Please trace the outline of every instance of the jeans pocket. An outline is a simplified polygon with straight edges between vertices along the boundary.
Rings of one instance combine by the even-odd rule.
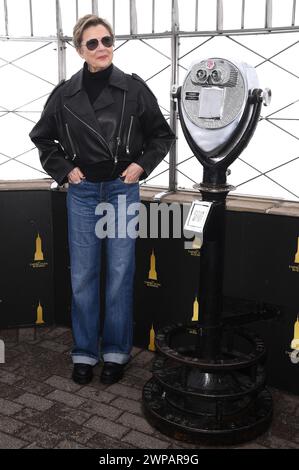
[[[139,182],[139,181],[132,183],[128,183],[124,181],[124,178],[120,177],[117,178],[124,184],[129,186],[130,185],[138,184]]]
[[[76,183],[69,182],[70,185],[75,186],[80,186],[85,180],[86,179],[81,179],[81,181]]]

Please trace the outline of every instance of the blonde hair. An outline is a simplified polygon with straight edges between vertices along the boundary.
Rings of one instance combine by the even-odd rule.
[[[78,19],[73,29],[73,42],[76,49],[79,49],[81,45],[84,30],[85,30],[91,26],[103,25],[109,32],[110,35],[114,38],[114,33],[112,27],[108,21],[96,15],[88,14]]]

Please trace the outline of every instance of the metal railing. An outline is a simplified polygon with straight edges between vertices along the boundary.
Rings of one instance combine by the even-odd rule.
[[[171,71],[169,89],[179,82],[179,69],[185,69],[181,62],[182,58],[192,51],[191,50],[180,57],[180,39],[190,37],[207,37],[206,41],[196,47],[200,48],[208,41],[220,36],[235,42],[244,48],[248,47],[238,41],[237,36],[241,35],[262,34],[271,34],[287,32],[299,32],[299,25],[296,25],[297,11],[297,0],[292,0],[287,2],[280,0],[287,12],[289,19],[289,23],[273,26],[273,16],[279,0],[259,0],[258,18],[264,17],[264,27],[246,27],[247,21],[247,15],[251,0],[240,0],[234,3],[238,6],[238,27],[225,29],[227,8],[229,3],[224,0],[212,0],[208,3],[214,8],[215,18],[215,29],[204,29],[200,27],[200,16],[207,8],[207,3],[200,0],[189,0],[190,16],[194,21],[189,21],[189,28],[184,30],[180,29],[180,8],[188,6],[188,0],[168,0],[169,14],[171,18],[171,28],[166,31],[159,31],[157,27],[157,20],[159,1],[165,2],[165,0],[153,0],[146,2],[151,12],[150,25],[150,31],[138,32],[138,20],[142,12],[141,8],[142,4],[139,0],[128,0],[129,14],[129,29],[127,34],[118,34],[116,29],[116,39],[125,41],[138,40],[145,44],[146,39],[161,38],[169,38],[171,42],[171,53],[169,66]],[[10,35],[10,17],[9,0],[1,0],[3,14],[0,18],[0,41],[31,41],[43,42],[47,45],[51,43],[57,44],[58,76],[58,81],[66,77],[66,46],[71,43],[72,37],[64,34],[61,7],[63,0],[54,0],[56,16],[55,35],[51,36],[35,36],[35,22],[34,5],[32,0],[28,0],[29,34],[25,36]],[[169,157],[169,190],[174,192],[177,188],[177,176],[180,171],[180,164],[193,157],[189,157],[178,164],[178,148],[177,143],[172,148]],[[178,133],[178,117],[174,103],[170,97],[169,123],[177,136]],[[285,49],[282,49],[271,57],[267,57],[252,49],[250,50],[262,58],[258,67],[265,62],[270,63],[299,78],[295,73],[274,62],[274,57]],[[105,0],[111,7],[112,17],[108,18],[115,29],[118,4],[115,0]],[[102,7],[104,0],[90,0],[90,12],[101,14]],[[18,109],[7,109],[0,104],[0,109],[2,118],[8,113],[14,113],[26,119],[24,115],[18,113]],[[275,127],[279,127],[273,116],[278,110],[262,118]],[[73,8],[77,20],[80,12],[80,0],[73,0]],[[0,67],[0,73],[3,66],[10,64],[19,67],[16,63],[20,57],[12,61],[7,61],[0,56],[4,63]],[[18,161],[19,155],[12,157],[6,156],[9,162],[13,159],[26,166],[26,163]],[[254,168],[261,175],[271,178],[268,174],[271,170],[264,172]],[[155,47],[146,43],[158,53],[164,54],[159,49],[159,45]],[[294,198],[299,198],[299,195],[285,188]],[[285,107],[290,106],[299,100],[295,100],[291,103],[287,103]],[[292,157],[285,165],[299,157]],[[294,138],[299,139],[292,133],[288,133]],[[147,185],[152,179],[151,176],[147,181]],[[29,69],[25,72],[32,73]],[[192,177],[186,176],[192,181]]]

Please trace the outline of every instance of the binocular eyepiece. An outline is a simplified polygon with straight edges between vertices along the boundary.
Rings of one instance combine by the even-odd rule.
[[[262,102],[266,105],[270,104],[271,94],[270,89],[261,90],[255,68],[245,63],[219,58],[209,58],[193,63],[188,71],[182,86],[177,90],[173,89],[173,95],[178,98],[180,120],[185,137],[194,154],[207,171],[203,175],[213,173],[213,177],[202,183],[224,184],[227,167],[237,158],[247,145],[253,134],[260,116]],[[217,179],[217,172],[221,173],[221,177]]]

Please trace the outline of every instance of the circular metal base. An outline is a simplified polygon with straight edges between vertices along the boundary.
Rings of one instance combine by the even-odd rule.
[[[190,337],[191,333],[195,331],[199,332],[202,328],[199,322],[191,326],[178,323],[163,328],[156,334],[155,343],[157,351],[166,356],[185,365],[197,367],[204,370],[216,371],[223,372],[227,370],[236,370],[256,364],[264,358],[266,352],[264,342],[254,333],[242,328],[234,331],[234,336],[243,340],[246,344],[247,352],[236,349],[225,348],[221,348],[219,357],[212,361],[209,359],[198,357],[198,353],[194,350],[193,354],[186,355],[180,351],[184,351],[184,346],[180,347],[170,347],[176,337],[180,334],[185,334]],[[193,339],[196,335],[192,334]]]
[[[232,185],[226,184],[213,185],[211,184],[200,183],[198,184],[193,185],[193,188],[197,190],[212,193],[227,193],[236,189],[236,187]]]
[[[181,404],[177,407],[172,399],[169,401],[167,393],[155,378],[151,378],[145,385],[143,391],[143,404],[145,414],[150,423],[163,433],[173,438],[187,442],[194,443],[223,444],[235,444],[251,440],[266,431],[271,421],[273,408],[271,395],[267,389],[263,389],[257,396],[253,396],[246,407],[241,407],[240,411],[223,416],[221,420],[217,419],[217,414],[211,415],[201,415],[197,413],[192,413],[182,409]]]
[[[210,398],[216,400],[235,400],[247,395],[251,395],[263,389],[265,385],[265,373],[264,369],[261,365],[257,365],[254,377],[245,369],[220,374],[201,371],[195,368],[190,369],[186,366],[182,366],[171,359],[164,357],[157,357],[154,362],[152,371],[157,381],[159,382],[163,389],[171,393],[180,394],[187,398]]]

